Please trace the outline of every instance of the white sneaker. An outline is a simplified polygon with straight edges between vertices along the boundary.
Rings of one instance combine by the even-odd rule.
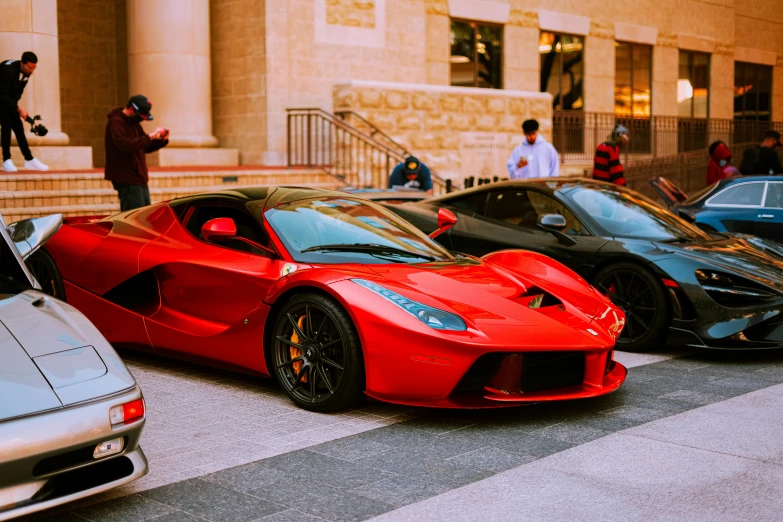
[[[37,158],[33,158],[33,159],[29,161],[25,160],[24,165],[24,169],[26,170],[49,171],[49,166],[41,162]]]
[[[11,159],[9,159],[4,161],[2,167],[4,172],[17,172],[17,169],[13,163]]]

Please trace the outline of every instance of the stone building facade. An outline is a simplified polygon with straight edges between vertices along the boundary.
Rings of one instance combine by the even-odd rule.
[[[53,133],[37,143],[43,152],[57,150],[64,166],[82,165],[91,147],[90,164],[103,165],[103,127],[108,109],[125,103],[129,94],[143,92],[153,100],[156,123],[173,129],[171,148],[155,160],[161,165],[188,164],[286,165],[286,108],[317,107],[330,112],[346,106],[345,99],[359,101],[372,81],[385,103],[395,98],[451,100],[462,98],[462,107],[480,103],[475,118],[456,118],[471,111],[411,110],[423,119],[415,130],[410,116],[390,115],[388,111],[366,110],[378,126],[443,164],[458,160],[459,137],[444,137],[450,132],[490,131],[489,116],[501,132],[518,139],[511,129],[529,114],[515,113],[522,107],[537,107],[541,99],[545,35],[563,35],[579,46],[578,99],[568,101],[581,111],[610,114],[618,109],[619,53],[628,46],[643,46],[650,57],[645,67],[632,69],[646,84],[639,90],[635,84],[628,87],[650,117],[681,117],[688,93],[710,119],[736,119],[738,88],[737,63],[764,68],[752,74],[771,76],[764,118],[783,122],[783,0],[645,0],[607,4],[606,0],[291,0],[1,0],[0,58],[14,58],[29,48],[39,54],[41,62],[24,101],[32,113],[40,113]],[[496,83],[505,93],[454,86],[459,66],[470,73],[470,57],[455,55],[455,22],[460,27],[490,27],[503,54],[494,55]],[[699,103],[697,83],[683,84],[683,65],[691,54],[705,60],[708,92]],[[552,111],[567,95],[560,91],[541,115],[547,135]],[[434,144],[450,142],[446,153],[436,158]],[[474,41],[473,51],[485,53],[488,42]]]

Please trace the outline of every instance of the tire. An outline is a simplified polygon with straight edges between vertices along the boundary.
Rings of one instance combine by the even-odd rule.
[[[626,313],[626,324],[617,340],[616,349],[641,352],[663,347],[665,342],[670,319],[669,303],[664,286],[656,275],[639,265],[628,262],[619,262],[603,268],[593,279],[593,285]]]
[[[275,320],[270,361],[273,372],[284,391],[297,406],[310,411],[327,412],[345,409],[357,404],[363,396],[364,385],[364,368],[361,348],[356,330],[350,318],[343,308],[332,298],[316,293],[304,293],[295,296],[283,306]]]
[[[25,260],[26,266],[42,287],[42,291],[47,294],[64,301],[66,300],[64,282],[54,260],[48,252],[41,248]]]

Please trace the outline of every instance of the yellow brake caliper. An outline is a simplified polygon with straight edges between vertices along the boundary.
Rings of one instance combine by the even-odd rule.
[[[302,356],[302,351],[294,346],[290,346],[290,354],[292,359]],[[293,363],[293,370],[295,375],[298,375],[303,363],[302,361],[298,361]],[[296,330],[295,328],[291,337],[291,342],[294,343],[299,344],[300,340]],[[297,324],[298,327],[303,330],[305,318],[307,317],[303,315],[298,319]],[[307,375],[304,375],[301,380],[301,382],[307,383]]]

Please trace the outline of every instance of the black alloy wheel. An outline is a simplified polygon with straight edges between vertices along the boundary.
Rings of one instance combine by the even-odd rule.
[[[28,269],[42,287],[42,291],[47,294],[59,299],[65,302],[65,290],[63,281],[59,271],[51,255],[43,249],[39,249],[24,261]]]
[[[355,404],[361,399],[364,385],[364,370],[358,336],[348,315],[335,300],[320,294],[308,293],[295,296],[284,306],[278,315],[273,333],[272,369],[283,389],[296,404],[304,409],[321,412],[333,411],[347,408]]]
[[[618,263],[606,267],[599,272],[594,279],[594,286],[615,304],[622,309],[626,316],[625,325],[617,341],[617,349],[631,351],[645,351],[663,347],[666,338],[669,320],[669,307],[664,287],[657,277],[647,269],[632,263]]]

